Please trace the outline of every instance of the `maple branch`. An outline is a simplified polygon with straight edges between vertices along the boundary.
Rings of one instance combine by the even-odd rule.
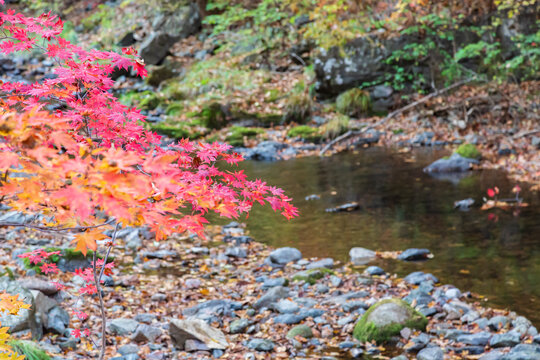
[[[390,119],[425,102],[434,97],[449,91],[477,79],[476,77],[472,77],[455,83],[447,87],[429,94],[416,101],[398,109],[392,112],[382,119],[374,124],[366,127],[360,130],[354,131],[350,130],[330,142],[320,151],[319,156],[323,156],[325,152],[331,148],[337,143],[355,135],[358,135],[383,124]]]

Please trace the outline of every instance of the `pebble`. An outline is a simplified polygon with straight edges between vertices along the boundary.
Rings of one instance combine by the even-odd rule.
[[[251,349],[259,351],[266,351],[264,352],[272,351],[274,347],[274,343],[270,340],[266,339],[261,339],[255,338],[250,340],[249,340],[246,346]],[[255,356],[253,355],[252,359],[255,359]]]

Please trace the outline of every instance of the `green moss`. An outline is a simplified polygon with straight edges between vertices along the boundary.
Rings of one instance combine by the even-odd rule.
[[[336,108],[340,113],[351,116],[354,116],[368,113],[371,108],[371,101],[369,93],[358,88],[353,88],[339,95],[336,100]]]
[[[177,116],[181,114],[184,109],[184,105],[180,102],[173,102],[168,105],[165,111],[166,115],[173,116]]]
[[[157,94],[153,92],[149,91],[137,92],[139,91],[129,91],[119,96],[119,101],[123,104],[127,106],[136,106],[140,109],[147,110],[152,110],[158,107],[164,100]]]
[[[480,159],[482,156],[479,150],[472,144],[462,144],[457,148],[455,152],[461,156],[467,158],[476,159]]]
[[[222,105],[216,102],[212,102],[212,103],[205,105],[201,111],[198,115],[202,122],[203,126],[209,129],[220,129],[226,126],[227,118],[222,106]]]
[[[288,338],[295,338],[296,336],[300,336],[307,339],[313,337],[313,332],[312,330],[309,326],[301,324],[303,325],[298,325],[292,328],[289,331],[286,336]]]
[[[321,135],[319,134],[318,129],[305,125],[302,125],[291,128],[287,133],[287,137],[293,138],[300,137],[300,138],[308,141],[317,142],[321,139]]]
[[[306,270],[295,274],[292,279],[294,281],[303,281],[312,285],[316,283],[319,279],[323,278],[326,274],[333,275],[334,273],[335,272],[331,270],[326,268],[316,268],[314,269]]]
[[[193,131],[188,125],[188,124],[181,122],[169,124],[167,123],[162,123],[150,124],[150,129],[158,133],[165,135],[174,139],[183,139],[181,138],[190,139],[195,139],[200,138],[203,134],[197,131]]]
[[[153,110],[157,108],[160,104],[162,101],[158,95],[154,93],[150,92],[147,94],[139,101],[138,108],[144,110]]]
[[[26,360],[50,360],[50,356],[44,351],[35,343],[30,341],[22,340],[12,340],[8,342],[8,345],[12,347],[14,351],[20,355],[24,355]]]
[[[415,329],[425,331],[428,321],[423,315],[414,309],[404,301],[400,299],[385,299],[371,306],[357,323],[354,328],[353,335],[357,340],[364,342],[369,342],[374,340],[378,343],[389,341],[394,336],[398,335],[403,328],[407,327],[411,329]],[[403,324],[393,323],[383,326],[378,326],[371,322],[367,322],[370,316],[378,307],[388,303],[395,303],[402,307],[406,308],[410,315],[410,319]]]
[[[258,135],[264,133],[264,130],[260,128],[252,128],[233,126],[230,130],[230,134],[227,136],[226,140],[230,145],[235,146],[244,146],[244,138],[254,138]]]

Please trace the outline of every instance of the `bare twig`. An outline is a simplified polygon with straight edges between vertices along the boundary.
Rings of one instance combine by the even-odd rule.
[[[383,124],[390,119],[425,102],[432,98],[456,88],[457,88],[476,79],[476,77],[471,77],[473,78],[466,79],[453,84],[445,88],[429,94],[422,98],[418,100],[392,112],[382,119],[374,124],[366,127],[360,130],[354,131],[349,131],[337,138],[333,140],[329,143],[320,151],[319,155],[322,156],[337,143],[342,141],[348,138],[365,132],[370,129],[377,127]]]
[[[540,133],[540,129],[534,129],[536,130],[526,131],[520,132],[514,135],[513,138],[513,139],[517,139],[523,137],[524,137],[538,133]]]

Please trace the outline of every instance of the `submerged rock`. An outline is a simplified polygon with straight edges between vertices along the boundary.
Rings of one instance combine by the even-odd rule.
[[[359,209],[360,205],[356,202],[352,202],[344,204],[332,208],[328,208],[324,211],[332,213],[337,212],[348,212],[353,211]]]
[[[428,166],[424,168],[424,172],[429,173],[443,173],[464,172],[470,170],[474,164],[479,164],[478,160],[464,157],[454,152],[450,157],[440,159],[436,161]]]
[[[399,335],[401,330],[406,327],[423,331],[425,330],[428,320],[421,314],[404,301],[399,299],[387,299],[378,302],[370,307],[367,311],[357,323],[354,328],[353,336],[358,340],[364,342],[368,342],[374,340],[377,342],[383,342],[388,340],[393,336]]]
[[[423,249],[411,248],[402,252],[397,258],[398,260],[407,261],[411,261],[424,260],[428,258],[431,252],[427,249]]]

